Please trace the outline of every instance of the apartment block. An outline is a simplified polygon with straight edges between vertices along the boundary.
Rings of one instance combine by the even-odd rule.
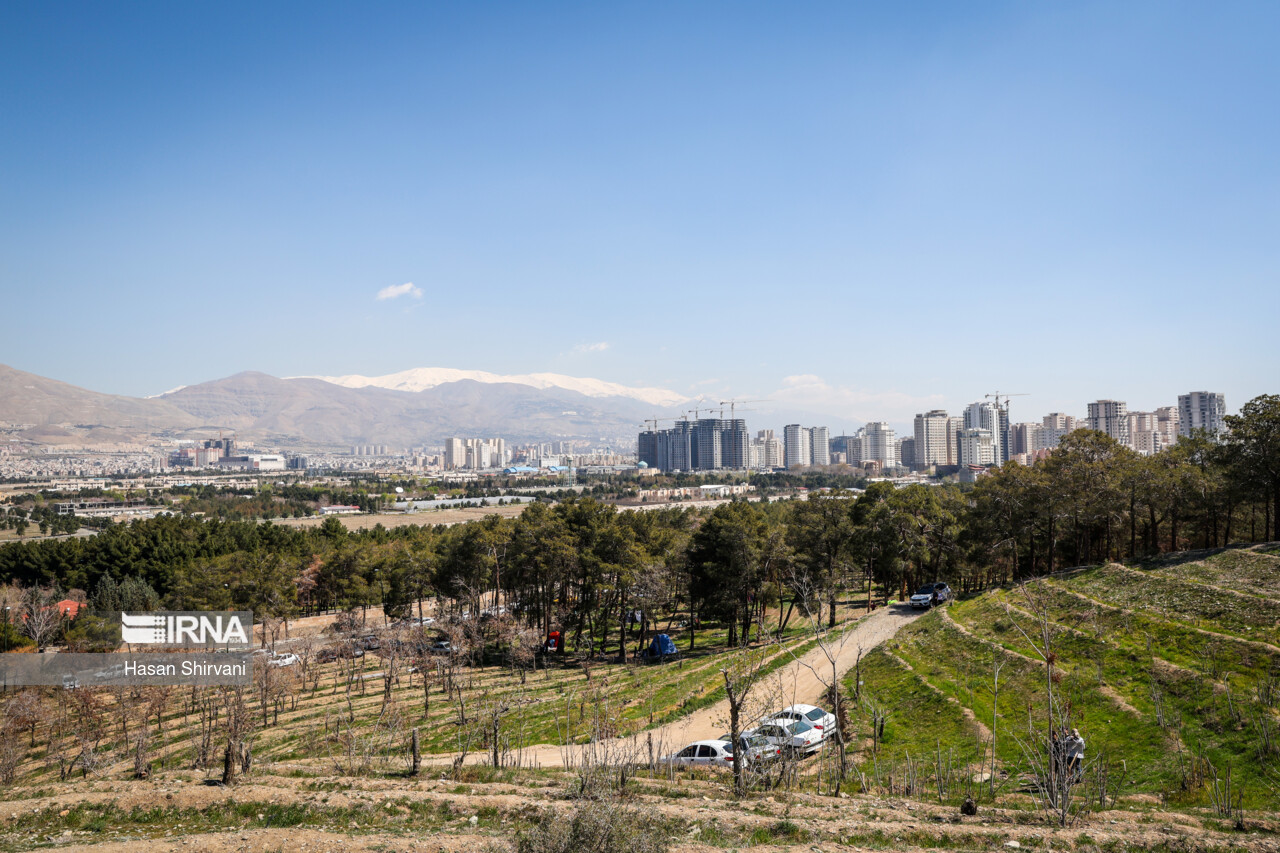
[[[1224,430],[1226,412],[1225,395],[1221,393],[1202,391],[1194,391],[1178,397],[1179,427],[1179,436],[1189,437],[1194,429],[1203,429],[1212,434],[1218,434]]]

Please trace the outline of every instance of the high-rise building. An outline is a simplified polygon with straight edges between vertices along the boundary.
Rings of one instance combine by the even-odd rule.
[[[692,465],[693,470],[715,470],[722,467],[722,458],[723,420],[719,418],[704,418],[694,422],[692,441],[693,454]]]
[[[966,408],[963,416],[965,429],[982,429],[990,432],[994,448],[994,465],[1007,460],[1008,456],[1007,440],[1008,436],[1008,425],[1007,414],[1004,409],[989,402],[975,402]],[[968,461],[960,464],[976,464]]]
[[[498,438],[489,439],[473,438],[464,439],[453,437],[445,440],[444,465],[446,469],[481,469],[501,467],[506,463],[508,456],[504,439]],[[385,448],[379,447],[375,450],[385,452]]]
[[[1225,403],[1225,395],[1221,393],[1202,391],[1194,391],[1178,397],[1179,423],[1179,436],[1189,437],[1194,429],[1202,429],[1214,435],[1221,433],[1225,427],[1225,417],[1227,413]]]
[[[637,458],[649,467],[664,471],[718,470],[726,468],[741,469],[757,466],[775,467],[780,464],[781,450],[774,450],[772,461],[767,452],[759,454],[750,438],[745,421],[741,419],[706,418],[695,421],[677,420],[669,430],[649,430],[639,433],[637,440]],[[780,443],[771,438],[765,445],[780,447]]]
[[[665,471],[688,471],[693,469],[693,424],[687,420],[677,420],[671,429],[662,431],[658,444],[659,469]]]
[[[964,428],[963,418],[959,416],[948,416],[947,423],[948,459],[947,464],[953,466],[960,464],[959,437]]]
[[[659,469],[658,450],[659,432],[655,430],[647,430],[639,433],[637,440],[637,463],[644,463],[648,468]]]
[[[870,422],[865,425],[864,430],[863,463],[869,460],[878,462],[882,470],[898,467],[896,432],[885,422]]]
[[[1168,447],[1175,443],[1179,436],[1179,427],[1180,419],[1178,407],[1174,406],[1159,407],[1155,411],[1157,419],[1157,428],[1161,434],[1163,446]]]
[[[750,464],[750,439],[744,419],[724,419],[721,437],[721,463],[724,468],[735,469],[747,469]]]
[[[1042,422],[1042,429],[1040,435],[1040,449],[1052,449],[1057,447],[1062,437],[1078,428],[1077,419],[1072,416],[1061,413],[1052,413],[1043,417]]]
[[[861,464],[862,454],[862,432],[860,429],[856,435],[841,435],[831,439],[831,452],[842,454],[846,463],[855,466]]]
[[[751,466],[756,469],[769,470],[784,467],[784,450],[782,441],[776,437],[772,429],[758,431],[757,437],[752,443],[751,451],[753,459]]]
[[[829,432],[827,427],[822,426],[809,429],[810,439],[810,464],[814,466],[826,466],[830,464],[830,451]]]
[[[1126,446],[1130,446],[1129,426],[1127,405],[1124,401],[1108,400],[1100,400],[1088,404],[1088,428],[1094,430],[1105,433],[1119,443]]]
[[[1042,449],[1042,437],[1043,429],[1042,425],[1032,422],[1013,424],[1010,429],[1011,445],[1011,456],[1022,454],[1029,456]]]
[[[810,430],[797,424],[792,424],[784,427],[785,467],[789,469],[798,466],[806,466],[811,463],[812,455],[810,444],[811,436]]]
[[[932,410],[926,413],[916,415],[914,425],[914,444],[915,464],[919,467],[927,467],[933,465],[948,465],[955,464],[949,446],[954,443],[954,438],[948,434],[948,423],[951,419],[944,410]]]
[[[904,437],[898,443],[898,458],[901,466],[909,468],[917,467],[916,456],[916,441],[914,437]]]
[[[459,438],[449,438],[445,440],[444,457],[444,467],[447,469],[458,469],[466,467],[466,446],[463,440]]]
[[[1163,438],[1159,430],[1159,422],[1158,415],[1154,412],[1129,412],[1128,417],[1128,429],[1131,448],[1142,455],[1151,455],[1164,449]]]
[[[977,428],[965,428],[959,435],[959,465],[979,465],[986,466],[996,464],[995,439],[992,430]]]

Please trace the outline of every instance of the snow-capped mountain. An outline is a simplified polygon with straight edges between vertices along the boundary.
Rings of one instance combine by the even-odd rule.
[[[370,377],[360,375],[288,377],[295,378],[317,379],[348,388],[375,387],[398,391],[419,392],[452,382],[468,380],[489,384],[506,383],[524,385],[539,389],[558,388],[577,392],[589,397],[621,397],[630,398],[656,406],[672,406],[684,402],[689,397],[670,390],[658,388],[637,388],[591,378],[582,378],[552,373],[541,373],[517,375],[500,375],[483,371],[442,368],[416,368],[382,376]]]

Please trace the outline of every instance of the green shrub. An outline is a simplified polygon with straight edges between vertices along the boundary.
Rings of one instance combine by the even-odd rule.
[[[656,819],[635,809],[616,806],[607,802],[593,802],[579,808],[569,820],[554,818],[544,820],[530,832],[521,834],[516,840],[512,849],[517,853],[578,853],[582,851],[625,851],[629,853],[665,853],[669,845],[666,831]]]

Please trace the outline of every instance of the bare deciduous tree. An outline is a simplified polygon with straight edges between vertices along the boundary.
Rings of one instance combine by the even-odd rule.
[[[57,634],[62,627],[65,617],[57,608],[58,591],[51,587],[34,586],[24,591],[21,599],[18,624],[19,630],[36,644],[38,651],[43,651],[47,645]]]

